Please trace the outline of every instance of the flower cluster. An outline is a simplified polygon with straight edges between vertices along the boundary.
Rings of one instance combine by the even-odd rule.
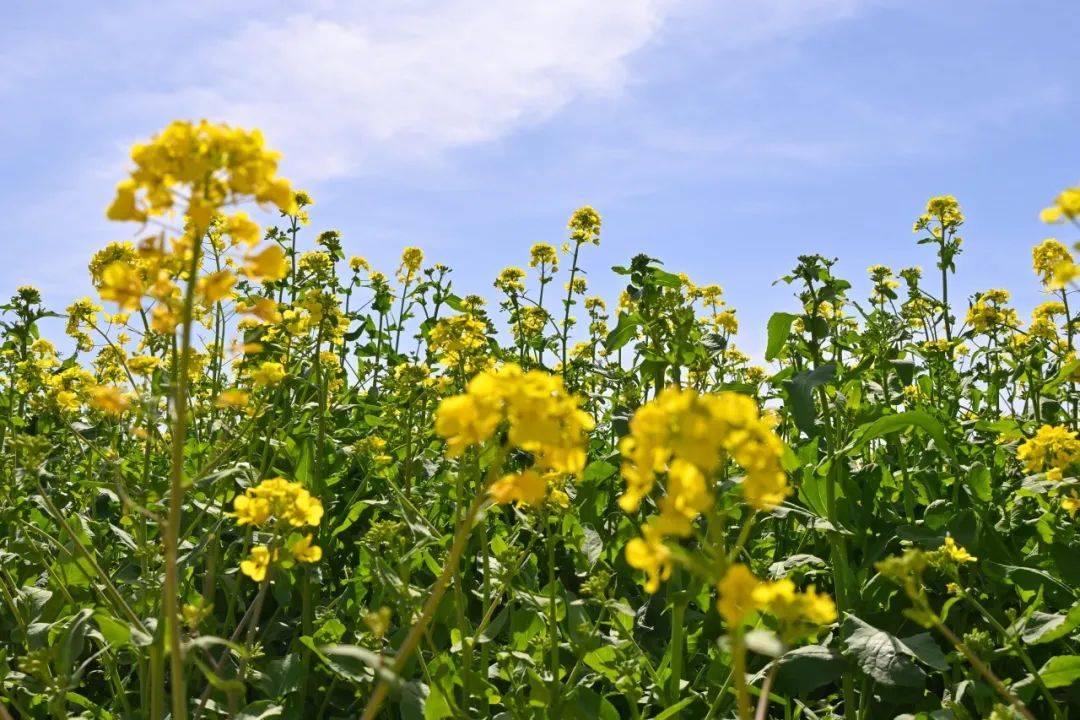
[[[406,247],[403,252],[400,265],[396,276],[400,283],[404,285],[408,285],[412,283],[416,277],[422,265],[424,257],[423,251],[417,247]]]
[[[766,612],[775,617],[778,622],[781,639],[788,642],[815,636],[820,628],[834,622],[837,616],[835,604],[828,595],[817,592],[812,584],[804,591],[798,591],[792,581],[786,578],[774,581],[760,581],[745,564],[733,564],[716,586],[718,592],[717,609],[730,628],[737,629],[753,612]]]
[[[298,212],[296,196],[288,181],[277,175],[278,154],[265,148],[261,133],[203,121],[197,124],[176,121],[148,143],[134,146],[131,156],[135,166],[127,179],[120,183],[107,215],[110,220],[145,222],[155,218],[171,216],[179,207],[186,225],[180,236],[167,240],[165,233],[143,239],[137,249],[130,243],[114,243],[96,255],[89,268],[101,298],[116,302],[122,311],[140,310],[144,296],[152,299],[151,328],[158,333],[172,333],[180,322],[184,295],[178,281],[196,283],[196,301],[206,309],[229,296],[238,278],[230,268],[220,268],[196,280],[202,240],[208,237],[215,252],[225,249],[224,236],[234,245],[244,245],[242,274],[259,281],[281,279],[286,273],[285,252],[276,242],[257,252],[252,249],[261,239],[260,227],[242,211],[222,215],[221,208],[249,200],[274,206],[284,213]]]
[[[592,416],[580,409],[579,399],[565,391],[561,378],[538,370],[524,371],[516,365],[510,364],[478,374],[467,384],[466,393],[444,399],[436,412],[435,431],[447,441],[447,456],[458,457],[468,448],[489,441],[501,427],[506,427],[506,445],[531,453],[534,461],[532,469],[503,478],[492,488],[493,496],[500,501],[534,502],[543,496],[542,473],[577,474],[583,469],[586,458],[585,446],[587,434],[594,426]]]
[[[1055,317],[1067,314],[1064,303],[1060,301],[1049,301],[1036,306],[1032,312],[1032,319],[1027,331],[1027,335],[1048,340],[1056,340],[1058,336],[1058,329]]]
[[[1041,211],[1040,218],[1043,222],[1050,224],[1062,223],[1068,220],[1076,220],[1080,215],[1080,187],[1066,188],[1055,198],[1054,203]]]
[[[1020,322],[1015,310],[1006,306],[1011,295],[1008,291],[1001,289],[991,289],[977,295],[968,312],[966,320],[976,332],[985,332],[999,328],[1015,328],[1019,326]]]
[[[699,394],[694,391],[669,387],[636,412],[630,424],[630,433],[621,442],[620,449],[624,459],[622,473],[628,487],[618,502],[626,512],[634,511],[653,487],[657,473],[667,472],[669,477],[668,495],[661,507],[680,512],[689,523],[696,515],[692,510],[703,503],[711,503],[711,493],[703,488],[706,478],[729,456],[747,473],[742,483],[742,493],[750,506],[760,510],[776,507],[789,493],[786,476],[781,467],[782,444],[751,398],[737,393]]]
[[[259,131],[249,131],[203,120],[198,123],[179,121],[172,123],[149,143],[134,145],[130,156],[136,166],[128,179],[120,183],[107,215],[111,220],[144,222],[150,217],[163,215],[174,210],[180,189],[189,189],[187,215],[197,228],[207,231],[211,219],[222,206],[250,198],[275,205],[285,213],[295,209],[294,194],[289,182],[277,176],[278,153],[268,150]],[[228,219],[230,231],[240,235],[240,239],[252,244],[258,240],[257,228],[240,212]]]
[[[429,349],[446,367],[463,372],[466,376],[471,375],[490,363],[488,332],[488,323],[478,313],[466,312],[438,320],[432,328],[428,337]]]
[[[634,511],[652,490],[658,473],[666,473],[666,494],[658,502],[660,514],[642,527],[642,536],[631,540],[625,549],[629,565],[646,572],[646,590],[653,593],[671,573],[671,552],[664,542],[665,537],[688,537],[691,533],[694,520],[713,506],[712,476],[730,457],[746,472],[741,485],[744,498],[755,510],[769,509],[782,502],[790,491],[781,465],[782,445],[768,421],[761,416],[753,399],[736,393],[706,394],[670,387],[636,412],[630,424],[630,432],[619,444],[623,458],[622,475],[628,487],[618,502],[626,512]]]
[[[591,243],[599,246],[599,237],[601,225],[601,218],[598,212],[590,206],[583,206],[573,213],[568,223],[568,228],[571,232],[571,239],[577,243]]]
[[[494,284],[494,286],[509,296],[514,296],[523,293],[525,289],[524,281],[526,274],[524,270],[518,267],[511,266],[503,269],[499,274]]]
[[[892,269],[885,265],[877,264],[869,267],[867,271],[870,278],[873,283],[873,289],[871,293],[871,299],[877,303],[884,303],[887,299],[896,299],[895,289],[899,287],[899,283],[895,278]]]
[[[1034,436],[1020,445],[1017,450],[1017,459],[1023,463],[1026,471],[1030,473],[1046,472],[1048,479],[1055,480],[1062,479],[1064,471],[1080,459],[1080,441],[1077,437],[1077,432],[1062,426],[1043,425],[1037,430]]]
[[[914,232],[928,230],[935,237],[940,239],[943,231],[954,229],[964,223],[964,217],[956,197],[949,195],[932,197],[927,203],[926,210],[916,221],[914,225]]]
[[[262,481],[259,485],[248,489],[234,499],[234,514],[238,525],[263,526],[272,522],[283,522],[294,527],[319,524],[323,513],[322,503],[297,483],[279,477]]]
[[[540,268],[543,275],[545,269],[552,273],[557,270],[558,262],[558,254],[555,247],[547,243],[535,243],[530,250],[530,267]]]
[[[959,544],[948,534],[941,545],[933,550],[924,550],[917,548],[908,548],[902,555],[889,557],[875,564],[875,567],[882,576],[892,581],[904,589],[906,594],[924,611],[927,607],[926,585],[923,580],[923,574],[928,567],[934,568],[944,573],[950,578],[958,579],[959,568],[963,565],[976,562],[977,558]]]
[[[274,538],[269,544],[253,546],[249,557],[240,564],[241,571],[256,582],[264,581],[269,567],[279,558],[279,546],[284,542],[293,561],[305,563],[317,562],[322,556],[321,548],[313,543],[313,537],[311,533],[293,538],[286,538],[294,529],[309,526],[318,526],[324,513],[322,503],[307,490],[297,483],[279,477],[265,480],[233,498],[233,516],[239,526],[253,526],[272,533]]]
[[[1032,248],[1032,262],[1034,271],[1040,278],[1044,286],[1054,289],[1057,284],[1056,280],[1059,274],[1068,269],[1073,263],[1073,256],[1066,246],[1058,240],[1052,238],[1048,238]]]

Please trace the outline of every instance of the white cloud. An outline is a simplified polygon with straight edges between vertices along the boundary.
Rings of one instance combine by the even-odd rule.
[[[199,49],[195,63],[184,60],[183,69],[199,68],[200,75],[175,91],[142,95],[141,102],[161,112],[201,115],[264,128],[273,143],[287,151],[291,169],[311,180],[375,171],[390,160],[434,158],[449,150],[498,138],[518,128],[543,121],[583,98],[619,94],[631,79],[627,60],[656,38],[677,0],[552,0],[518,3],[483,0],[446,0],[442,2],[370,7],[360,13],[337,7],[315,14],[297,14],[278,21],[248,22],[234,34]]]

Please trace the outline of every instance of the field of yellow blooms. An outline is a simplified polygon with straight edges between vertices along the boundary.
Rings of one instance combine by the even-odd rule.
[[[946,720],[1080,718],[1080,369],[1071,301],[1080,271],[1065,243],[1048,239],[1033,249],[1033,267],[1048,299],[1024,322],[999,288],[949,302],[964,218],[955,197],[934,197],[916,222],[912,255],[936,269],[870,267],[871,296],[856,298],[825,256],[803,255],[787,277],[795,301],[768,321],[765,366],[756,365],[732,343],[739,324],[717,285],[700,285],[642,254],[616,269],[626,290],[612,302],[588,295],[584,272],[602,220],[591,206],[573,212],[562,248],[540,243],[496,278],[487,298],[455,291],[448,268],[407,247],[392,277],[343,252],[339,232],[313,230],[311,198],[278,175],[278,157],[257,133],[216,124],[176,122],[131,152],[131,168],[106,213],[136,237],[94,253],[88,268],[97,293],[66,308],[67,338],[55,344],[38,332],[49,311],[35,288],[21,287],[0,311],[0,719],[440,718]],[[1041,217],[1068,233],[1080,226],[1080,187],[1063,191]],[[247,214],[258,206],[281,219],[263,228]]]

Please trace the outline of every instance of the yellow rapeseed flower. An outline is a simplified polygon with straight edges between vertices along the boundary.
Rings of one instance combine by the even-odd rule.
[[[199,279],[198,286],[198,294],[202,302],[208,306],[228,297],[237,280],[236,276],[230,270],[219,270],[211,273]]]
[[[252,279],[270,281],[280,280],[288,274],[289,270],[284,250],[278,244],[271,244],[258,253],[249,254],[245,256],[244,274]]]
[[[727,571],[724,576],[717,584],[718,597],[717,602],[717,608],[729,627],[738,627],[749,614],[759,609],[760,605],[759,601],[755,599],[755,592],[761,586],[761,582],[750,570],[745,564],[733,564]]]
[[[634,511],[653,487],[656,474],[667,471],[672,460],[677,459],[690,463],[708,477],[728,456],[746,471],[741,490],[745,499],[755,509],[769,509],[782,502],[790,491],[780,463],[782,444],[768,423],[763,420],[754,401],[748,397],[734,392],[700,395],[694,391],[669,387],[636,412],[630,423],[630,433],[621,441],[620,448],[623,458],[622,474],[627,486],[618,503],[627,512]]]
[[[1074,220],[1080,217],[1080,187],[1072,187],[1063,191],[1054,199],[1054,204],[1040,211],[1040,218],[1044,223],[1053,224],[1062,223],[1068,220]]]
[[[239,408],[244,407],[249,403],[250,397],[248,393],[239,389],[225,389],[219,393],[215,401],[216,406],[222,408]]]
[[[285,378],[286,372],[282,363],[271,361],[264,361],[256,368],[251,371],[250,375],[253,385],[257,388],[273,387],[279,384]]]
[[[242,573],[256,582],[261,582],[265,579],[270,566],[277,556],[277,551],[271,551],[267,546],[259,545],[252,548],[249,558],[240,563],[240,568]]]
[[[958,565],[976,561],[978,559],[973,556],[964,548],[958,545],[951,536],[946,536],[942,551],[947,558]]]
[[[98,386],[90,389],[91,405],[108,414],[116,416],[122,415],[128,408],[130,404],[130,398],[119,388],[115,386]]]
[[[1034,270],[1044,285],[1051,285],[1054,280],[1057,268],[1064,263],[1072,264],[1073,258],[1072,254],[1064,244],[1053,238],[1047,238],[1032,249],[1032,261]]]
[[[319,561],[322,556],[322,551],[319,546],[313,544],[313,535],[309,533],[291,546],[290,551],[296,561],[304,563],[311,563]]]
[[[512,502],[525,505],[537,505],[546,497],[548,484],[546,479],[537,471],[530,469],[521,472],[505,475],[489,487],[489,494],[496,503],[502,504]]]
[[[1077,432],[1062,426],[1043,425],[1036,432],[1034,436],[1020,445],[1017,450],[1017,459],[1024,463],[1025,470],[1030,473],[1048,472],[1052,479],[1061,479],[1063,471],[1080,459],[1080,441],[1077,437]]]
[[[146,289],[141,273],[135,266],[128,262],[118,261],[110,264],[103,269],[100,279],[99,293],[104,300],[115,301],[122,310],[136,310],[139,306]]]
[[[633,538],[626,544],[625,555],[628,564],[632,567],[646,572],[646,581],[644,585],[646,592],[655,593],[659,588],[661,582],[665,581],[670,577],[673,567],[669,550],[664,543],[661,535],[646,526],[643,530],[642,537]]]

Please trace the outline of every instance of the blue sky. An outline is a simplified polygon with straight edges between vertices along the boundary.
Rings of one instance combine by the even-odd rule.
[[[621,286],[607,268],[640,251],[662,258],[669,269],[724,286],[743,323],[741,345],[759,352],[768,314],[792,306],[787,287],[770,285],[806,251],[840,257],[839,271],[864,288],[865,268],[874,262],[932,268],[933,259],[911,234],[911,224],[930,194],[956,194],[968,217],[957,283],[962,293],[995,286],[1009,287],[1024,311],[1041,299],[1030,266],[1030,246],[1058,230],[1039,224],[1036,213],[1061,189],[1080,180],[1079,14],[1065,0],[957,0],[557,0],[492,3],[488,0],[332,2],[36,2],[15,0],[0,31],[0,212],[5,226],[0,288],[36,283],[55,307],[89,291],[84,263],[95,249],[133,230],[104,221],[103,211],[126,166],[127,147],[175,118],[203,117],[261,128],[285,156],[284,173],[316,198],[311,235],[329,227],[343,231],[347,250],[392,271],[402,246],[419,244],[431,258],[452,265],[460,291],[486,293],[501,266],[524,263],[530,243],[562,241],[566,218],[577,205],[592,204],[605,216],[602,245],[585,253],[591,289],[613,299]]]

